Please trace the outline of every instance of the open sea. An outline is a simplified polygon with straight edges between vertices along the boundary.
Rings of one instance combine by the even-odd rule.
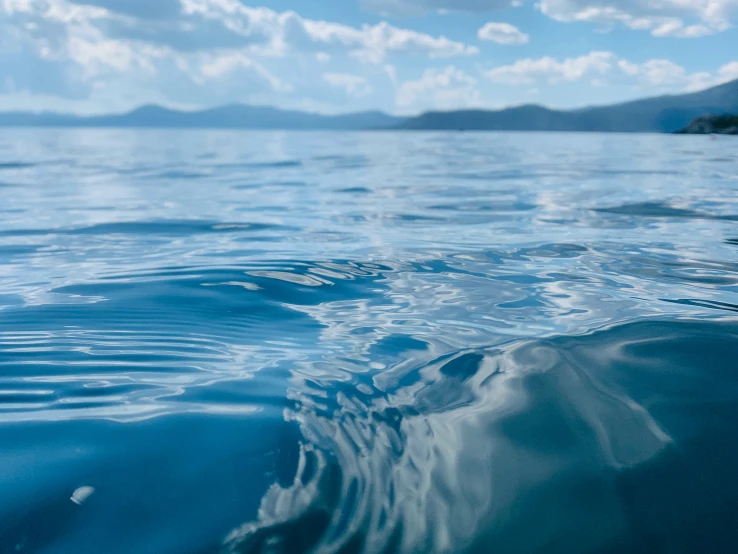
[[[738,140],[692,136],[502,133],[356,133],[7,129],[0,130],[0,553],[65,554],[478,554],[738,553]]]

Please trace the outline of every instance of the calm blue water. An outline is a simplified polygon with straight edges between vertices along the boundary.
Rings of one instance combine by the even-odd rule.
[[[300,553],[503,553],[736,552],[738,546],[738,141],[703,137],[541,134],[242,133],[238,132],[4,129],[0,139],[0,552],[121,554]]]

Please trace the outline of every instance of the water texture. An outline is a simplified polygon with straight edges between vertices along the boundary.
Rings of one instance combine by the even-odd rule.
[[[238,132],[4,129],[0,139],[0,551],[60,554],[365,553],[499,553],[738,552],[738,142],[701,137],[552,134]]]

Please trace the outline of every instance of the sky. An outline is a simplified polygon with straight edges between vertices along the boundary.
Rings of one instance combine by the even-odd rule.
[[[738,0],[37,0],[0,0],[0,111],[22,110],[85,113],[119,112],[153,103],[187,110],[236,103],[333,113],[379,109],[396,115],[461,108],[493,108],[532,103],[561,108],[611,103],[645,96],[693,91],[738,78]]]

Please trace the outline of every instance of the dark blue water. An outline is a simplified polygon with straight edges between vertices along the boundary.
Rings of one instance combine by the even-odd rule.
[[[357,134],[5,129],[0,138],[0,552],[121,554],[302,553],[663,553],[738,552],[738,142],[701,137],[537,134]]]

